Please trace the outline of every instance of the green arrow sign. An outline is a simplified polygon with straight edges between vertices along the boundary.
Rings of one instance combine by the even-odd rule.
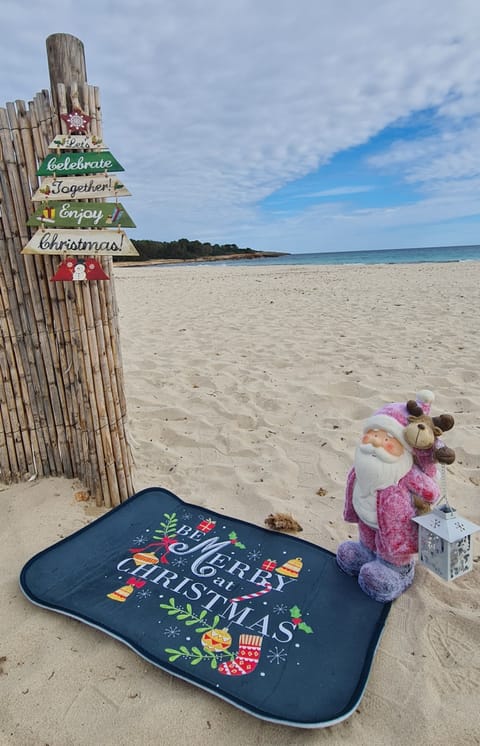
[[[32,226],[44,225],[45,227],[82,228],[125,227],[135,227],[134,223],[121,203],[68,202],[51,204],[45,203],[30,216],[27,225]]]
[[[46,157],[37,171],[37,175],[44,176],[54,175],[61,176],[89,174],[123,171],[123,168],[109,151],[99,151],[95,152],[50,154]]]

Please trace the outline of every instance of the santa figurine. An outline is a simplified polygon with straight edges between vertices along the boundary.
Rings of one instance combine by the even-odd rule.
[[[415,516],[414,495],[433,505],[439,498],[440,492],[437,480],[423,471],[415,464],[411,446],[405,440],[404,431],[409,421],[409,414],[405,403],[390,403],[380,409],[364,422],[361,440],[356,449],[354,465],[348,474],[344,510],[344,520],[358,524],[359,541],[346,541],[339,545],[337,552],[337,562],[340,568],[349,575],[358,577],[358,582],[363,591],[377,602],[389,602],[401,595],[413,582],[418,545],[417,526],[411,519]],[[430,405],[434,397],[432,392],[425,390],[416,395],[417,402],[426,414],[430,411]]]

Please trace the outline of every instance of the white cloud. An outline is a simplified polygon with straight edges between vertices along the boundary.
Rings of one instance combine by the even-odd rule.
[[[424,182],[447,179],[470,178],[480,174],[480,161],[478,157],[480,150],[480,117],[468,121],[466,125],[449,129],[434,136],[419,139],[414,142],[396,142],[383,153],[369,159],[371,165],[381,168],[389,168],[394,167],[404,172],[406,180],[410,182]]]
[[[366,185],[350,186],[338,187],[325,190],[315,191],[313,192],[299,193],[292,196],[295,198],[303,199],[308,198],[326,197],[335,196],[347,196],[353,194],[357,194],[372,191],[373,187]]]
[[[376,167],[396,166],[407,179],[418,181],[475,176],[479,142],[474,127],[462,126],[461,144],[455,137],[459,117],[479,115],[480,53],[476,31],[480,26],[480,4],[475,0],[428,0],[420,4],[411,0],[369,0],[368,4],[352,0],[297,0],[296,4],[288,0],[200,0],[128,2],[55,0],[14,2],[5,0],[2,5],[2,46],[0,50],[0,102],[28,97],[49,85],[44,39],[56,30],[77,35],[85,44],[89,82],[100,86],[106,142],[125,168],[125,182],[133,195],[127,206],[138,226],[137,237],[170,238],[182,235],[240,242],[242,234],[257,248],[275,248],[275,241],[284,241],[283,225],[256,210],[259,201],[284,185],[312,171],[339,151],[365,142],[389,124],[418,110],[437,106],[443,119],[442,134],[414,145],[398,145],[375,162]],[[298,217],[305,246],[311,246],[318,232],[328,230],[340,243],[345,234],[321,210]],[[352,214],[358,237],[370,234],[369,217]],[[348,192],[321,189],[317,196],[340,196]],[[427,201],[425,211],[434,211],[435,202]]]

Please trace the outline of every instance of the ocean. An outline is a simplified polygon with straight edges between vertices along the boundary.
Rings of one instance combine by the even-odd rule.
[[[480,245],[460,246],[376,250],[304,253],[290,254],[277,257],[269,257],[254,259],[235,259],[227,264],[256,266],[263,265],[309,265],[376,264],[429,263],[468,261],[480,261]]]

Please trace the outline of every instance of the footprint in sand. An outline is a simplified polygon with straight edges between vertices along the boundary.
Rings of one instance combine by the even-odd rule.
[[[450,686],[460,691],[471,692],[478,691],[480,684],[480,649],[478,642],[478,621],[467,620],[456,617],[452,620],[436,619],[431,622],[427,630],[427,637],[433,652],[442,666],[445,686],[447,690]]]

